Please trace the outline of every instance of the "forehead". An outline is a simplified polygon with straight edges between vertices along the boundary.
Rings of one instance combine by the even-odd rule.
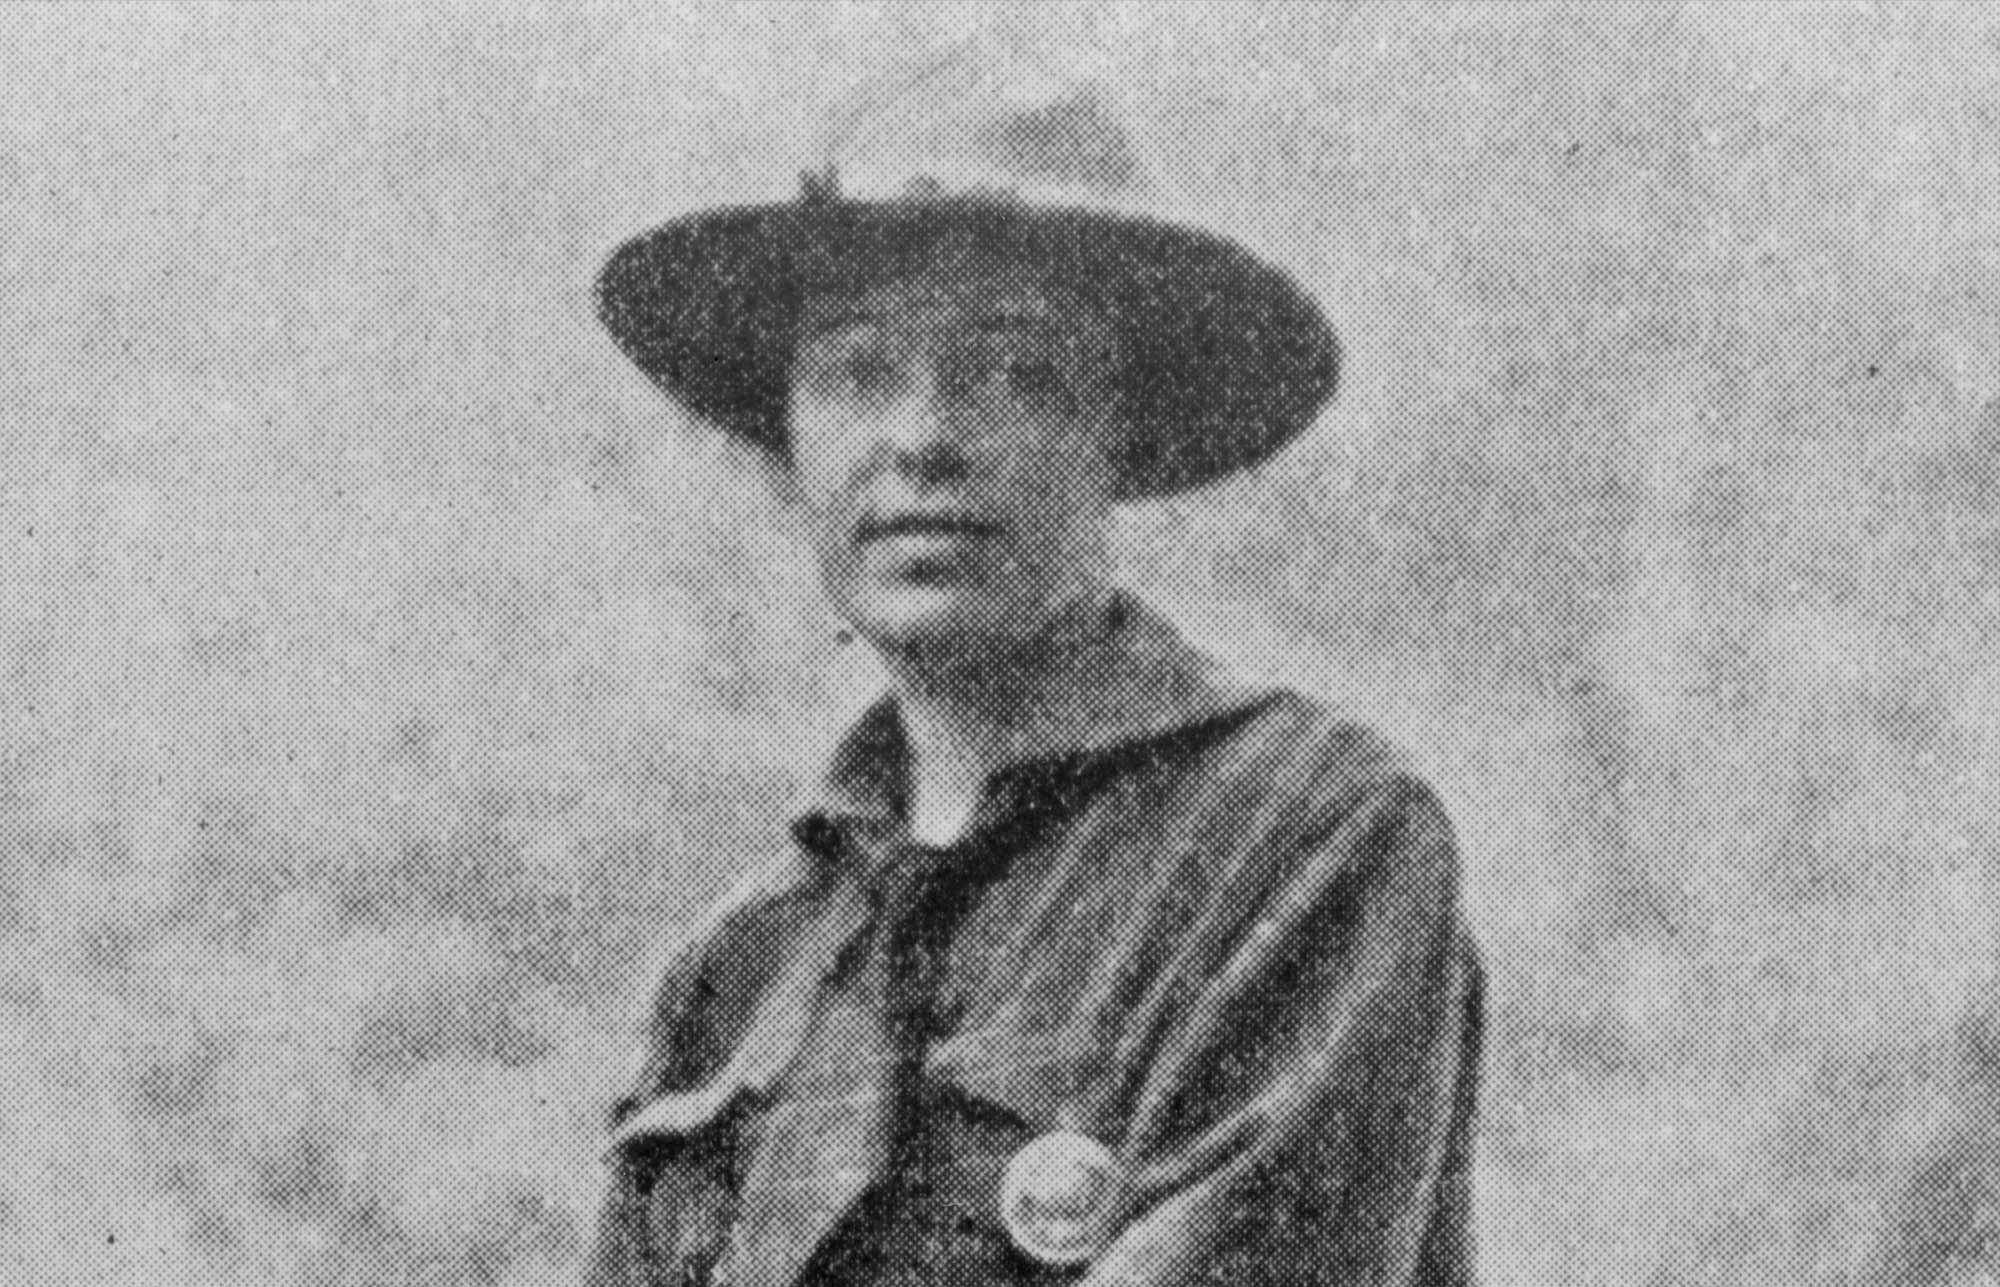
[[[1101,315],[1073,293],[1051,285],[1027,269],[1012,265],[961,264],[935,265],[905,277],[847,288],[817,291],[807,296],[802,317],[802,338],[809,340],[856,328],[923,331],[995,328],[1056,336],[1098,333],[1105,326]]]

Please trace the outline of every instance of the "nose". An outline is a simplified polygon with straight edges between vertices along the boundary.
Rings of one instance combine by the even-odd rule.
[[[926,370],[913,379],[907,391],[883,416],[877,443],[898,472],[914,481],[926,483],[956,482],[966,476],[970,465],[952,410],[935,372]]]

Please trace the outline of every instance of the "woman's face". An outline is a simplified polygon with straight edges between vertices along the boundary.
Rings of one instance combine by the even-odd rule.
[[[971,268],[962,263],[857,294],[810,301],[791,373],[789,424],[794,483],[828,593],[859,633],[890,652],[964,657],[1024,641],[1046,627],[1072,599],[1096,590],[1106,575],[1105,525],[1113,491],[1108,452],[1116,431],[1115,356],[1104,319],[1020,272]]]

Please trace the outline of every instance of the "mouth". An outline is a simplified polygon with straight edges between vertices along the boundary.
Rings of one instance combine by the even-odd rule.
[[[857,539],[864,543],[907,538],[960,541],[990,540],[1002,534],[999,525],[975,515],[952,513],[905,513],[863,519],[856,529]]]

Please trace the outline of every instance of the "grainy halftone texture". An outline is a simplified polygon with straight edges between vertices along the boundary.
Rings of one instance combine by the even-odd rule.
[[[906,753],[890,705],[870,714],[846,761],[860,781],[805,815],[795,876],[738,901],[668,972],[631,1108],[677,1099],[705,1105],[660,1131],[625,1135],[590,1287],[637,1287],[672,1281],[900,1285],[1041,1283],[1059,1222],[1002,1210],[1003,1175],[1024,1149],[1064,1138],[1103,1142],[1112,1178],[1086,1203],[1049,1184],[1026,1191],[1076,1216],[1091,1270],[1110,1282],[1304,1284],[1371,1281],[1459,1287],[1468,1281],[1467,1163],[1481,1039],[1479,972],[1460,919],[1458,857],[1437,801],[1380,739],[1294,695],[1264,693],[1149,732],[1107,726],[1079,752],[1013,765],[960,840],[941,850],[912,843],[897,809]]]
[[[781,837],[785,800],[874,680],[836,634],[753,468],[663,404],[593,322],[589,281],[616,239],[680,210],[793,190],[825,102],[995,12],[957,5],[687,4],[672,12],[146,4],[0,6],[0,1157],[0,1264],[39,1283],[536,1284],[575,1276],[599,1173],[601,1110],[628,1079],[641,1006],[674,930]],[[1019,16],[1106,69],[1188,216],[1242,238],[1325,301],[1348,354],[1340,403],[1261,472],[1124,518],[1124,578],[1214,651],[1393,731],[1443,796],[1461,840],[1466,906],[1491,976],[1475,1211],[1489,1283],[1974,1285],[2000,1275],[2000,1007],[1995,1004],[2000,773],[2000,20],[1987,5],[1034,5]]]

